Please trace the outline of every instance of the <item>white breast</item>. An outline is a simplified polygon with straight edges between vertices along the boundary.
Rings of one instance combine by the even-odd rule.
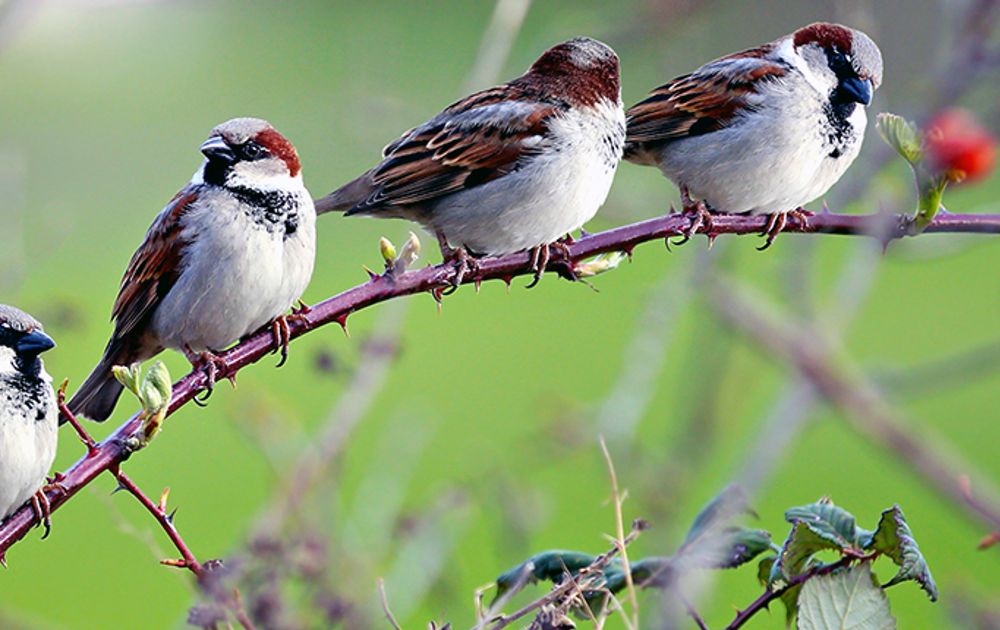
[[[856,157],[860,149],[866,124],[865,108],[857,105],[849,120],[851,125],[843,148],[835,158],[824,136],[828,125],[823,107],[824,99],[801,80],[781,85],[776,84],[766,100],[768,104],[735,120],[725,128],[705,134],[667,143],[660,154],[660,167],[666,176],[679,185],[688,187],[693,197],[705,200],[715,211],[731,213],[766,213],[792,210],[819,198],[840,178]]]
[[[0,521],[5,518],[23,504],[43,485],[55,457],[57,441],[57,411],[50,378],[43,370],[41,377],[44,381],[42,406],[26,406],[18,392],[11,391],[6,383],[0,382],[0,472]],[[41,409],[42,419],[37,418]]]
[[[541,153],[514,172],[483,185],[448,196],[436,204],[427,222],[431,229],[443,232],[452,246],[463,246],[476,253],[490,255],[502,255],[550,243],[579,228],[594,215],[606,199],[621,155],[624,137],[624,114],[620,104],[606,102],[585,111],[573,110],[553,120]]]
[[[215,192],[211,203],[201,204],[186,220],[184,235],[192,243],[185,252],[182,275],[157,308],[152,328],[162,345],[176,349],[187,346],[196,351],[221,350],[282,314],[301,296],[311,278],[315,251],[315,213],[310,195],[302,188],[299,208],[300,216],[296,231],[286,238],[279,232],[268,232],[249,219],[239,203],[224,192]]]

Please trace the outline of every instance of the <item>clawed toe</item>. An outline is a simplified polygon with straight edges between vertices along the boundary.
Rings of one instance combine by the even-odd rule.
[[[275,367],[281,368],[287,360],[288,352],[288,348],[290,341],[290,330],[288,322],[289,316],[282,315],[274,319],[271,324],[271,330],[274,340],[274,349],[271,353],[280,352],[280,358]]]
[[[681,213],[689,218],[690,222],[687,228],[681,232],[682,238],[674,242],[673,245],[680,246],[688,242],[696,233],[703,228],[711,240],[714,224],[712,215],[704,201],[692,199],[686,189],[681,189],[682,208]]]
[[[205,374],[206,378],[205,390],[201,396],[196,396],[192,399],[195,404],[202,407],[206,406],[208,400],[212,395],[214,388],[220,369],[225,370],[229,368],[222,358],[214,353],[209,351],[195,352],[189,347],[185,345],[184,352],[185,355],[191,363],[193,368],[200,370]]]
[[[758,251],[763,251],[769,248],[773,243],[778,235],[784,230],[787,225],[789,216],[801,222],[803,228],[808,227],[808,217],[813,216],[813,213],[800,209],[788,211],[773,213],[768,216],[768,221],[760,235],[765,237],[765,241],[761,246],[757,247]]]
[[[530,268],[533,272],[533,280],[525,287],[529,289],[532,288],[538,284],[548,264],[551,254],[552,245],[548,244],[544,244],[531,249]]]
[[[480,266],[478,260],[463,247],[460,247],[444,252],[446,261],[450,260],[455,265],[455,273],[447,289],[441,291],[440,295],[445,296],[450,295],[456,291],[463,282],[467,276],[478,277],[480,270]]]
[[[31,504],[38,524],[44,528],[44,532],[41,538],[44,540],[50,534],[51,528],[51,522],[50,518],[51,512],[51,505],[45,491],[44,487],[31,496]]]

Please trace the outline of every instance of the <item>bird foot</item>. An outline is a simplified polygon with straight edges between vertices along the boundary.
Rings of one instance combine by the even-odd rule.
[[[468,275],[478,279],[480,271],[480,266],[478,260],[464,247],[460,247],[451,249],[445,254],[445,261],[451,261],[456,270],[448,288],[441,292],[442,297],[453,294]]]
[[[525,287],[529,289],[535,287],[539,282],[548,264],[551,255],[551,251],[557,244],[545,244],[535,247],[530,250],[530,269],[534,272],[532,281]],[[566,251],[566,245],[562,243],[563,250]]]
[[[693,235],[703,228],[705,232],[709,234],[710,242],[713,237],[712,232],[714,226],[712,214],[703,200],[693,200],[685,189],[681,191],[682,205],[681,214],[687,216],[690,222],[688,226],[682,233],[683,238],[674,242],[673,245],[680,246],[688,242]]]
[[[205,407],[208,400],[212,394],[219,372],[227,370],[228,366],[222,358],[216,354],[210,351],[195,352],[189,346],[185,346],[183,352],[191,364],[193,369],[202,370],[206,377],[206,382],[204,394],[200,398],[196,396],[193,400],[199,406]],[[235,379],[230,375],[229,380],[235,387]]]
[[[271,329],[274,340],[275,348],[272,352],[272,354],[280,351],[281,357],[276,367],[282,367],[287,360],[289,343],[290,343],[290,333],[289,322],[297,321],[303,323],[307,329],[311,327],[311,324],[306,316],[311,312],[311,308],[300,300],[297,307],[292,307],[290,315],[282,315],[274,319],[271,323]]]
[[[782,232],[786,226],[789,217],[796,219],[801,225],[802,229],[808,227],[808,218],[814,216],[814,213],[799,208],[794,210],[783,212],[772,213],[768,215],[768,221],[759,236],[765,237],[765,241],[762,245],[758,247],[758,251],[763,251],[767,249],[772,245],[778,234]]]
[[[41,539],[47,538],[51,530],[51,522],[50,518],[51,512],[51,505],[45,491],[50,486],[46,486],[38,490],[31,498],[31,504],[37,521],[40,526],[44,527],[44,532]]]
[[[289,315],[282,315],[275,318],[271,323],[271,330],[274,341],[274,349],[272,353],[280,352],[281,357],[275,367],[281,368],[285,363],[288,355],[288,348],[290,341]]]

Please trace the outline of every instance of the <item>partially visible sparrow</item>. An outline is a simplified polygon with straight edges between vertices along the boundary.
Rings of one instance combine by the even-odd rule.
[[[193,363],[206,369],[211,384],[215,378],[216,353],[271,321],[287,346],[287,325],[283,315],[301,295],[312,276],[315,248],[315,213],[312,199],[304,186],[298,157],[293,145],[264,120],[239,117],[217,126],[200,148],[206,159],[190,181],[159,213],[127,267],[113,309],[114,331],[99,363],[68,404],[73,412],[101,422],[110,415],[123,388],[111,375],[111,367],[145,360],[168,348],[182,351]]]
[[[40,520],[47,519],[47,501],[41,489],[55,457],[57,444],[58,411],[50,377],[45,371],[39,355],[56,345],[43,331],[41,324],[29,315],[13,307],[0,304],[0,521],[4,520],[31,498]]]
[[[548,260],[549,245],[584,225],[605,201],[622,152],[624,137],[624,114],[620,96],[619,59],[612,49],[594,39],[579,37],[551,47],[523,75],[503,85],[482,91],[456,102],[429,121],[409,131],[384,149],[383,159],[377,166],[317,202],[317,213],[335,210],[386,218],[404,218],[419,222],[436,235],[444,256],[459,261],[458,285],[472,256],[495,256],[532,249],[536,283]]]
[[[879,48],[865,33],[836,24],[814,23],[767,44],[717,59],[652,91],[651,96],[629,109],[625,158],[639,164],[655,165],[679,186],[686,210],[698,210],[687,236],[711,218],[694,199],[706,204],[711,212],[738,213],[771,213],[765,248],[785,225],[786,215],[824,194],[843,174],[859,153],[867,123],[865,107],[882,80],[883,63]]]

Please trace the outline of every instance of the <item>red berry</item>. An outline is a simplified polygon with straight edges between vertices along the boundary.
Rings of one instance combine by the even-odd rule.
[[[952,182],[971,181],[983,178],[991,172],[996,160],[997,142],[991,133],[979,124],[971,113],[961,109],[954,108],[944,110],[935,115],[926,125],[924,144],[929,167],[936,172],[943,174]]]

